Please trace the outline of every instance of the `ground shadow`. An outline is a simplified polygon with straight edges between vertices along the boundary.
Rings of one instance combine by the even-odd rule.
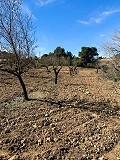
[[[97,114],[100,114],[108,116],[120,116],[120,108],[117,104],[116,102],[116,106],[112,106],[110,102],[108,101],[92,102],[87,102],[87,100],[85,99],[79,100],[79,101],[75,99],[67,100],[56,101],[53,99],[45,99],[43,100],[38,100],[42,102],[49,103],[51,105],[61,108],[61,107],[76,108],[87,111],[93,112]],[[73,103],[73,102],[75,102],[74,106]]]
[[[77,108],[84,111],[88,111],[98,114],[100,114],[108,116],[118,116],[116,117],[120,116],[120,106],[116,103],[117,104],[113,106],[109,101],[105,101],[93,102],[89,102],[85,99],[78,100],[75,96],[73,99],[69,100],[66,99],[62,100],[56,100],[52,98],[46,98],[42,99],[34,98],[29,98],[28,101],[38,101],[44,103],[48,103],[48,105],[53,105],[53,107],[57,107],[62,108],[66,107],[69,108]],[[8,98],[10,99],[5,99],[4,101],[0,101],[0,104],[11,101],[11,100],[13,97]],[[24,99],[23,101],[25,101]]]

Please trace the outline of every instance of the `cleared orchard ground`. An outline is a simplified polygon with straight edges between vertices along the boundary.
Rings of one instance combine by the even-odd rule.
[[[32,70],[24,76],[31,100],[27,102],[23,101],[19,84],[16,79],[7,75],[1,74],[0,85],[0,102],[1,100],[0,109],[0,119],[1,123],[0,130],[1,133],[0,138],[0,153],[1,159],[8,159],[11,157],[21,159],[42,159],[46,160],[53,159],[69,159],[82,160],[88,157],[88,159],[97,159],[102,156],[106,157],[110,160],[120,158],[120,143],[119,145],[120,136],[120,82],[115,83],[111,81],[105,80],[99,77],[94,69],[79,69],[78,74],[74,76],[70,76],[67,68],[65,66],[60,73],[57,86],[54,83],[54,73],[47,73],[44,69]]]

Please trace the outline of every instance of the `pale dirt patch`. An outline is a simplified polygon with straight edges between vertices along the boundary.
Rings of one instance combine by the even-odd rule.
[[[44,93],[40,91],[35,91],[37,92],[33,92],[29,94],[29,98],[38,99],[42,99],[46,97],[45,93]]]

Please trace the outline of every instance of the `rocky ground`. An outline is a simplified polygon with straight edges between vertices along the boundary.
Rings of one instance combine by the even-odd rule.
[[[78,69],[78,75],[70,76],[67,68],[63,68],[59,76],[58,83],[56,86],[54,83],[54,73],[47,73],[44,69],[32,70],[23,75],[28,91],[30,100],[26,101],[23,100],[21,88],[17,79],[13,76],[0,72],[0,160],[120,160],[120,82],[115,83],[109,80],[104,79],[99,76],[94,69]]]

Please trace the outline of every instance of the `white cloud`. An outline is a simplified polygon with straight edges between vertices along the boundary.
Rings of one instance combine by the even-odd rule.
[[[37,0],[37,4],[41,7],[42,7],[55,2],[57,0]]]
[[[89,25],[90,23],[90,21],[77,20],[75,21],[82,24]]]
[[[100,36],[101,37],[105,37],[106,35],[101,33]]]
[[[102,12],[102,14],[103,16],[107,16],[112,14],[120,12],[120,9],[115,9],[117,10],[111,10]]]
[[[85,20],[76,20],[76,22],[78,22],[82,24],[89,25],[93,23],[99,24],[109,16],[113,14],[118,13],[120,12],[120,9],[118,9],[114,10],[104,11],[97,16],[95,17],[93,17],[89,19],[84,21]]]

